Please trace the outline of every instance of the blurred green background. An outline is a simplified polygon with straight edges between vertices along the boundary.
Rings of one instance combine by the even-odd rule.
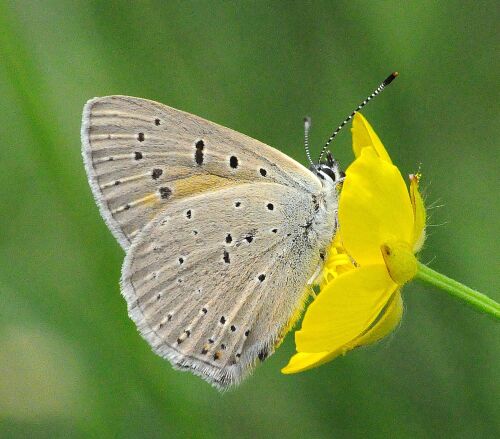
[[[328,438],[498,438],[500,434],[499,399],[500,394],[498,324],[438,291],[414,282],[405,288],[405,315],[401,326],[390,338],[375,346],[358,350],[323,367],[299,375],[283,376],[279,371],[294,351],[293,336],[238,389],[221,395],[197,377],[172,370],[169,364],[152,353],[128,318],[118,283],[123,253],[101,219],[87,183],[80,154],[80,125],[82,105],[92,96],[127,94],[156,100],[228,126],[276,147],[304,163],[302,117],[313,116],[312,145],[317,151],[340,120],[391,71],[400,70],[400,78],[364,111],[404,174],[415,171],[421,162],[428,203],[444,206],[431,210],[431,230],[422,259],[433,267],[500,300],[498,289],[498,137],[498,2],[424,1],[222,2],[0,1],[0,135],[2,140],[0,183],[0,437],[212,438],[249,437]],[[348,129],[341,134],[333,150],[344,165],[352,159]]]

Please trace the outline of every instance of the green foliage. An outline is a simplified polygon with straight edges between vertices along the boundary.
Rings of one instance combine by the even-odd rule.
[[[80,121],[83,102],[96,95],[127,94],[153,99],[201,116],[255,137],[305,162],[302,141],[302,117],[313,116],[312,146],[317,152],[338,122],[393,69],[402,76],[364,111],[396,163],[409,174],[422,163],[423,187],[428,186],[427,202],[445,206],[431,211],[431,223],[447,225],[432,229],[423,256],[436,269],[498,299],[496,288],[498,217],[498,125],[495,98],[498,93],[498,66],[494,51],[497,35],[496,1],[472,5],[457,1],[443,2],[348,1],[336,2],[180,2],[60,1],[37,2],[0,0],[0,134],[1,138],[0,217],[0,437],[169,437],[406,438],[500,436],[498,409],[500,349],[496,322],[428,287],[413,283],[404,290],[406,309],[402,325],[389,341],[355,352],[321,368],[296,376],[282,376],[279,371],[293,352],[293,336],[239,389],[221,395],[193,375],[173,371],[169,364],[153,354],[128,318],[118,284],[123,253],[100,217],[88,187],[80,154]],[[346,129],[335,145],[336,154],[345,165],[351,160],[350,137]]]

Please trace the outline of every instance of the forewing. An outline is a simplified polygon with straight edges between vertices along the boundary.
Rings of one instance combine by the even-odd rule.
[[[171,202],[205,191],[252,182],[272,182],[312,193],[317,192],[320,188],[318,179],[308,170],[298,163],[275,149],[242,134],[192,115],[149,100],[124,96],[109,96],[90,100],[84,107],[82,130],[83,155],[90,183],[103,217],[123,248],[127,249],[140,230]]]
[[[240,381],[251,369],[257,359],[262,359],[271,354],[290,320],[301,306],[307,283],[320,261],[318,246],[308,233],[308,226],[315,212],[312,196],[303,191],[273,183],[250,183],[170,202],[165,211],[143,229],[127,253],[122,274],[122,291],[128,303],[129,313],[143,336],[158,354],[168,359],[175,367],[191,370],[219,388],[225,388]]]

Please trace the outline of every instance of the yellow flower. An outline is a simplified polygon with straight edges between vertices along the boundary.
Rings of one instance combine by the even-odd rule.
[[[353,122],[353,148],[356,158],[347,171],[339,202],[339,233],[330,248],[327,262],[323,271],[319,295],[309,307],[304,317],[301,329],[294,334],[298,353],[291,358],[283,373],[296,373],[318,366],[356,347],[373,343],[390,333],[400,321],[403,307],[400,291],[403,284],[412,279],[417,271],[417,261],[414,255],[421,247],[425,238],[425,208],[418,190],[419,174],[410,176],[410,190],[406,185],[398,169],[392,162],[380,140],[364,117],[357,112]]]

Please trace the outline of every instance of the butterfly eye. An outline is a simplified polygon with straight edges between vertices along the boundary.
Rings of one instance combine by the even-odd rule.
[[[324,175],[328,176],[334,183],[337,179],[337,176],[334,169],[326,165],[321,165],[317,168],[318,176],[323,179]]]
[[[324,171],[333,181],[336,181],[336,176],[335,174],[331,168],[325,168]]]

